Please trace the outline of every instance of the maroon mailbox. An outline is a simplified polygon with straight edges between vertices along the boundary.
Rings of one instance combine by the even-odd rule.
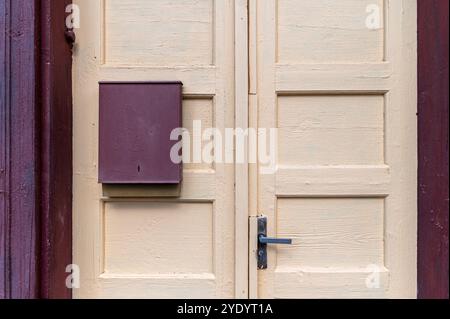
[[[170,141],[170,135],[173,129],[181,127],[182,123],[181,111],[182,107],[182,82],[100,82],[100,110],[99,119],[100,123],[99,142],[99,182],[105,184],[177,184],[181,182],[182,176],[182,169],[181,164],[173,163],[170,156],[171,149],[179,141]]]

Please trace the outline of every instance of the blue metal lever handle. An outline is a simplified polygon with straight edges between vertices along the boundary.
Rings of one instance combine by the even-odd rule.
[[[259,242],[262,244],[280,244],[291,245],[292,243],[292,239],[274,238],[266,237],[262,235],[260,236],[259,237]]]

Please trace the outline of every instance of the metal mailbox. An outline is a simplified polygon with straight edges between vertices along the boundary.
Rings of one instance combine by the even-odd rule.
[[[180,184],[182,177],[182,164],[174,164],[170,157],[171,148],[179,141],[170,141],[170,135],[173,129],[181,127],[182,123],[182,82],[100,82],[99,125],[99,182],[105,184]]]

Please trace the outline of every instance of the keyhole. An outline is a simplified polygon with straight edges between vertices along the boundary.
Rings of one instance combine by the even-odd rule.
[[[141,172],[141,166],[139,164],[137,168],[138,172]]]

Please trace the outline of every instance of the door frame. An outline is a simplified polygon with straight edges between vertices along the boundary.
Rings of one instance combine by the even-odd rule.
[[[71,49],[64,36],[66,15],[65,8],[72,0],[0,0],[0,39],[5,45],[0,46],[0,76],[4,82],[0,89],[0,115],[4,113],[6,143],[0,150],[0,154],[8,165],[0,177],[0,193],[5,193],[6,205],[0,208],[0,298],[71,298],[71,291],[65,287],[66,265],[71,264],[72,236],[72,128]],[[418,111],[419,188],[418,193],[418,298],[449,298],[448,273],[448,96],[448,0],[443,0],[418,1],[418,52],[419,56]],[[254,194],[247,184],[254,168],[242,166],[236,168],[236,210],[236,259],[236,298],[248,297],[248,248],[248,215],[255,209],[250,197],[238,194]],[[254,48],[248,47],[248,32],[236,32],[236,84],[236,126],[244,128],[252,119],[254,100],[248,78],[255,66],[247,58]],[[236,0],[236,28],[248,28],[248,0]]]
[[[3,187],[6,205],[0,209],[0,298],[71,298],[71,290],[66,288],[66,267],[72,261],[72,118],[71,47],[65,40],[65,7],[72,1],[66,0],[0,0],[0,54],[0,75],[3,84],[0,90],[0,109],[5,111],[4,122],[6,141],[1,155],[7,162]]]
[[[418,136],[418,153],[419,157],[418,192],[418,298],[449,298],[449,185],[449,124],[448,120],[449,112],[449,41],[449,0],[436,0],[422,1],[418,0]]]
[[[235,267],[235,297],[239,299],[244,299],[249,298],[249,193],[249,165],[236,163],[235,166]],[[235,3],[235,128],[241,128],[245,131],[249,126],[249,57],[248,50],[249,46],[248,29],[248,0],[236,0]],[[243,30],[239,33],[237,30]]]

